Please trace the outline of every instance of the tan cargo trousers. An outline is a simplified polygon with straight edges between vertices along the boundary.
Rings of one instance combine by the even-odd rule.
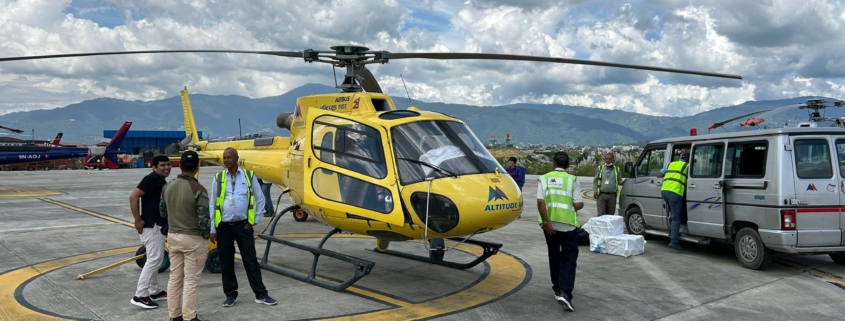
[[[197,316],[197,293],[208,252],[208,241],[199,236],[173,233],[169,233],[167,237],[167,244],[171,266],[170,276],[167,289],[168,295],[167,301],[169,317],[174,318],[183,317],[184,320],[190,320]]]

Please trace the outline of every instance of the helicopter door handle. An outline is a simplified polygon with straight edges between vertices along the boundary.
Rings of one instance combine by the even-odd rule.
[[[307,161],[307,167],[310,168],[311,168],[311,157],[309,157]]]
[[[696,185],[691,183],[691,184],[688,185],[690,189],[691,188],[695,188],[696,186]]]

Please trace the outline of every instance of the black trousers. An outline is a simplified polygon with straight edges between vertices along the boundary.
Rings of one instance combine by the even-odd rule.
[[[230,224],[226,222],[220,222],[216,229],[217,235],[217,247],[220,259],[222,270],[222,281],[224,293],[227,297],[232,296],[237,297],[238,293],[238,284],[235,272],[234,258],[235,252],[235,242],[237,242],[250,286],[256,297],[268,293],[263,283],[261,275],[260,268],[256,255],[254,235],[254,228],[246,229],[247,221],[243,221],[236,224]]]
[[[562,292],[563,296],[571,302],[573,297],[572,292],[574,288],[578,253],[579,253],[578,242],[578,229],[567,232],[562,232],[558,231],[553,235],[549,235],[541,230],[545,238],[548,248],[548,254],[550,271],[550,275],[555,293]]]

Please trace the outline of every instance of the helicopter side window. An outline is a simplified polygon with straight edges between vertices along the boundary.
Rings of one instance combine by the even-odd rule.
[[[330,163],[334,164],[334,156],[332,152],[329,151],[333,149],[332,148],[333,135],[331,132],[327,132],[323,137],[320,145],[321,149],[317,150],[319,158],[322,162]]]
[[[315,193],[320,197],[327,200],[359,207],[365,209],[387,214],[393,211],[394,205],[389,189],[341,173],[326,169],[313,171],[312,178],[312,187]]]
[[[318,118],[315,122],[315,136],[319,128],[320,132],[327,132],[320,140],[320,146],[314,146],[315,154],[320,156],[321,161],[333,164],[343,168],[375,178],[385,178],[387,171],[383,154],[381,138],[379,132],[373,128],[350,120],[329,115]],[[333,130],[335,135],[330,135]]]

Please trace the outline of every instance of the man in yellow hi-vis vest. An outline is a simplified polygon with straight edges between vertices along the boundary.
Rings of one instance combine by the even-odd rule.
[[[224,150],[223,157],[223,163],[226,169],[215,175],[211,188],[209,206],[211,222],[211,242],[218,242],[217,247],[222,270],[223,291],[227,298],[223,303],[223,307],[229,307],[235,304],[238,294],[238,285],[234,268],[235,242],[237,242],[250,286],[255,295],[255,302],[270,305],[274,305],[278,302],[269,296],[262,280],[260,269],[256,254],[253,226],[260,222],[262,215],[255,215],[255,209],[263,210],[265,199],[257,179],[252,171],[238,168],[238,154],[236,149],[230,147]]]
[[[574,175],[570,175],[565,171],[569,166],[569,156],[564,152],[559,152],[554,155],[553,162],[554,170],[541,176],[538,180],[537,203],[539,214],[538,221],[544,232],[545,239],[547,244],[551,278],[556,301],[567,311],[574,312],[572,302],[578,252],[578,233],[580,225],[577,219],[576,211],[581,209],[584,205],[579,182]]]
[[[620,168],[614,165],[615,157],[613,153],[606,153],[604,157],[604,164],[599,165],[595,171],[593,187],[594,191],[593,197],[596,199],[597,216],[608,215],[615,215],[617,211],[617,196],[621,190],[620,188],[624,182],[622,178]]]
[[[688,159],[689,161],[689,153],[682,153],[677,161],[670,163],[668,167],[657,174],[657,177],[663,178],[661,195],[669,208],[671,214],[670,237],[670,247],[678,251],[684,251],[679,244],[679,233],[682,217],[687,176],[689,169]]]

